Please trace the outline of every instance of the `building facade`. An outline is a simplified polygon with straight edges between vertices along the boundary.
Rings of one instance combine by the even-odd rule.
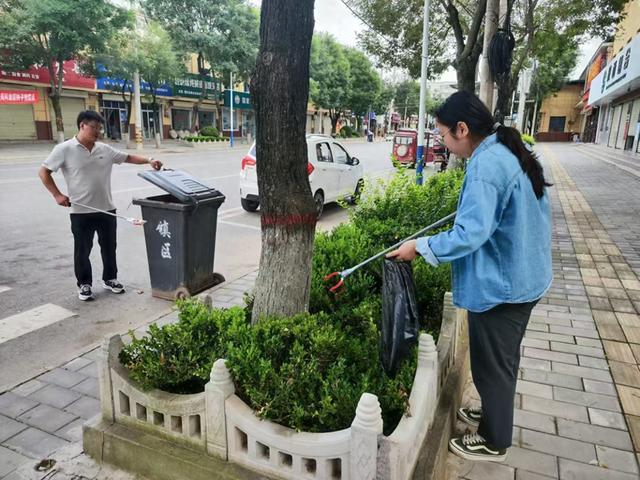
[[[599,110],[597,123],[593,141],[611,148],[625,151],[640,152],[640,0],[634,0],[626,4],[625,10],[626,14],[618,26],[611,50],[605,66],[591,82],[588,99],[588,106]]]
[[[567,141],[572,140],[575,134],[580,131],[581,111],[579,104],[583,90],[583,82],[579,80],[569,82],[559,91],[545,98],[541,104],[539,115],[538,131],[535,137],[541,141]]]

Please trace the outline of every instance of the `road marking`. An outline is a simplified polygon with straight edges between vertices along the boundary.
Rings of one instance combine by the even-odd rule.
[[[249,225],[233,222],[223,220],[218,222],[219,223],[228,225],[233,226],[250,229],[257,231],[261,231],[261,227],[260,227]]]
[[[0,343],[13,339],[65,319],[77,315],[75,313],[53,304],[48,303],[29,310],[0,320]]]
[[[11,290],[11,288],[9,287],[0,285],[0,293],[5,292]]]

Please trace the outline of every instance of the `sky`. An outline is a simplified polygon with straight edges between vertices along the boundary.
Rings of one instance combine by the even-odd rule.
[[[366,31],[366,26],[350,12],[348,8],[343,4],[341,0],[315,0],[315,31],[331,33],[339,42],[349,46],[357,47],[357,37],[358,33]],[[579,57],[576,67],[569,76],[570,80],[578,79],[583,70],[601,42],[601,39],[591,39],[581,43]],[[437,80],[444,81],[456,81],[455,70],[451,67]],[[259,6],[262,0],[249,0],[252,4]]]

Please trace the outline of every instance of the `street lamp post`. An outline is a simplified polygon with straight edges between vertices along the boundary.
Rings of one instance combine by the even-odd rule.
[[[423,182],[424,152],[425,122],[426,111],[427,73],[429,60],[428,57],[429,33],[429,0],[425,0],[424,5],[423,37],[422,48],[421,75],[420,97],[419,104],[418,135],[418,139],[416,163],[416,183],[421,186]]]
[[[234,114],[233,105],[234,101],[233,92],[233,73],[230,72],[230,94],[229,92],[230,100],[230,147],[234,147],[234,125],[233,112]]]

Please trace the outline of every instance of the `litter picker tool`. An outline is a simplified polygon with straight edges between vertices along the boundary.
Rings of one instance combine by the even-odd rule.
[[[102,213],[122,219],[132,224],[137,226],[141,226],[145,224],[146,220],[139,219],[131,217],[127,217],[107,211],[86,205],[75,202],[71,202],[72,204],[92,210],[98,212]]]
[[[362,267],[374,261],[400,246],[405,242],[420,236],[428,231],[435,229],[447,223],[451,220],[455,218],[456,212],[454,212],[428,226],[388,248],[367,259],[355,266],[342,271],[337,271],[329,274],[324,277],[324,281],[327,281],[334,277],[339,277],[340,279],[329,291],[336,293],[339,288],[344,285],[344,282],[347,277]]]

